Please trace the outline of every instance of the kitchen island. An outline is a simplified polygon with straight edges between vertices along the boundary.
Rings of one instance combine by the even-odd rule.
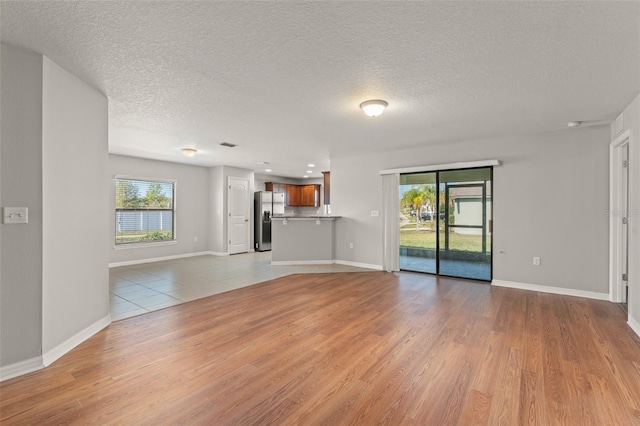
[[[335,231],[334,226],[335,222],[340,216],[323,215],[309,216],[285,215],[285,216],[272,216],[272,265],[310,264],[332,264],[334,259],[334,237]]]

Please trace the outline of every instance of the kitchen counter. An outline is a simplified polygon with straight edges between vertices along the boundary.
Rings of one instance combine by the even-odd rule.
[[[272,217],[272,265],[308,264],[332,264],[334,257],[334,223],[341,216],[327,215],[281,215]]]

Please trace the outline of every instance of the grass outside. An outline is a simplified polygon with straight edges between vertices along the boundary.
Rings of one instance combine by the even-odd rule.
[[[402,229],[400,233],[400,246],[405,247],[410,247],[430,249],[436,250],[436,233],[432,231],[419,231],[408,229]],[[474,252],[482,252],[482,235],[476,235],[457,234],[453,232],[449,234],[449,250],[456,250]],[[491,251],[491,238],[487,235],[487,251]],[[444,234],[441,234],[441,244],[444,248]]]
[[[124,231],[116,232],[116,244],[138,242],[172,240],[172,233],[170,229],[169,230],[157,231]]]

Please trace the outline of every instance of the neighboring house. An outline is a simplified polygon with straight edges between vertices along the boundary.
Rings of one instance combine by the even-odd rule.
[[[482,217],[483,204],[482,191],[482,187],[468,187],[450,188],[449,192],[453,207],[453,224],[458,225],[476,225],[481,226],[482,222],[478,222],[478,218]],[[489,235],[492,231],[492,199],[489,186],[488,186],[486,200],[486,231]],[[452,232],[469,235],[482,235],[482,228],[453,228]]]

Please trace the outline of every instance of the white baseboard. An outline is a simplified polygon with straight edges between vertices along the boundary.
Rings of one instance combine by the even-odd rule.
[[[271,266],[304,265],[321,265],[332,264],[335,262],[331,260],[302,260],[298,261],[271,261]]]
[[[49,365],[74,348],[107,326],[111,323],[111,316],[107,315],[93,324],[76,334],[54,348],[48,351],[42,355],[42,362],[45,367]]]
[[[0,367],[0,382],[6,380],[36,371],[44,368],[43,360],[42,356],[38,356],[23,361],[12,364],[6,366]]]
[[[609,300],[609,293],[604,293],[592,292],[588,291],[547,286],[533,284],[513,282],[512,281],[496,280],[495,279],[490,283],[495,286],[512,288],[526,290],[556,294],[581,297],[600,300]]]
[[[224,253],[208,251],[202,252],[188,253],[184,254],[167,256],[162,257],[150,258],[128,261],[109,263],[109,268],[149,263],[185,258],[206,255],[226,256],[229,253]]]
[[[640,322],[637,321],[630,316],[628,318],[628,322],[627,322],[631,329],[639,336],[640,336]]]
[[[368,269],[379,270],[383,270],[383,266],[382,265],[370,264],[355,262],[340,260],[334,260],[334,263],[342,265],[350,266]]]

